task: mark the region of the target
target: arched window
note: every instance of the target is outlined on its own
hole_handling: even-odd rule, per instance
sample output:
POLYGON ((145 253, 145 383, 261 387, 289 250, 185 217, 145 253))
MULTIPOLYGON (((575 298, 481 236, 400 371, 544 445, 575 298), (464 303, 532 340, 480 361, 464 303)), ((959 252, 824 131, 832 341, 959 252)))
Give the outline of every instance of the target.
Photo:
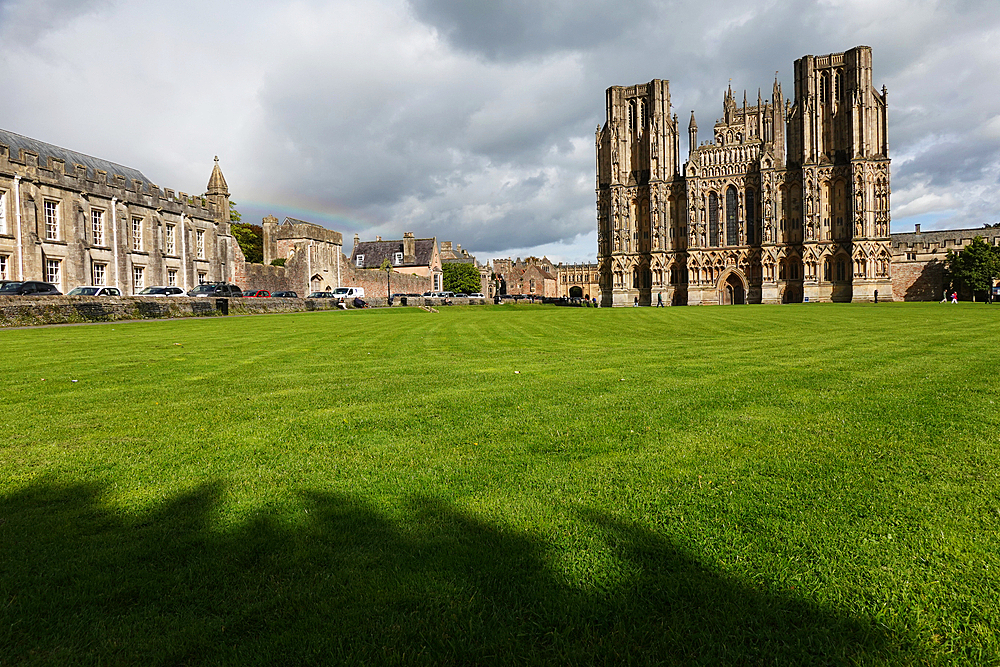
POLYGON ((635 107, 635 101, 629 103, 628 110, 628 122, 630 130, 634 133, 636 128, 635 107))
POLYGON ((746 219, 746 228, 747 244, 750 245, 760 242, 757 233, 755 214, 755 202, 754 191, 748 188, 745 195, 746 219))
POLYGON ((738 195, 735 187, 731 186, 727 189, 726 196, 726 245, 739 245, 738 222, 738 195))
POLYGON ((842 100, 843 93, 842 84, 842 77, 843 75, 841 70, 837 70, 835 77, 835 100, 842 100))
POLYGON ((819 95, 821 103, 826 103, 829 99, 829 72, 823 72, 821 76, 819 95))
POLYGON ((836 263, 836 281, 845 281, 845 263, 843 258, 839 258, 836 263))
POLYGON ((717 194, 713 192, 709 194, 709 246, 719 246, 719 203, 717 194))

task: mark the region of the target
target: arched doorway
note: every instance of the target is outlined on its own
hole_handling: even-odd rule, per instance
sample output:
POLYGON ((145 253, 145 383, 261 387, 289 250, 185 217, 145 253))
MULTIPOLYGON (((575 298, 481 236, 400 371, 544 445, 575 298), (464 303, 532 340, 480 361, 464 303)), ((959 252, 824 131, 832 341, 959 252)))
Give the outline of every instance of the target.
POLYGON ((569 294, 570 298, 581 298, 583 295, 582 287, 578 286, 572 286, 569 290, 569 294))
POLYGON ((730 272, 721 286, 720 293, 720 303, 724 305, 742 305, 746 303, 746 291, 744 283, 740 276, 734 272, 730 272))

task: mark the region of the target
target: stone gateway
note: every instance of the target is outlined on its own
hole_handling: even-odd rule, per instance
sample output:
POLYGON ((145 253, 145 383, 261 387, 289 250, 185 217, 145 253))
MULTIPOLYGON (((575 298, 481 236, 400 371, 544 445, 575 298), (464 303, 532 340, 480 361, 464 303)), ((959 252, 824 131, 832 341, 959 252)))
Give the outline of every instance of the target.
POLYGON ((730 87, 723 97, 723 116, 714 124, 712 140, 698 144, 698 126, 692 111, 688 129, 689 159, 681 166, 678 116, 671 113, 669 82, 661 79, 629 87, 610 87, 606 94, 606 124, 596 134, 599 286, 602 306, 651 305, 658 294, 673 305, 768 303, 872 300, 877 290, 883 300, 892 298, 889 203, 890 183, 887 126, 887 90, 872 87, 872 48, 862 45, 845 52, 796 59, 794 101, 785 99, 776 79, 768 101, 758 92, 756 105, 738 104, 730 87))

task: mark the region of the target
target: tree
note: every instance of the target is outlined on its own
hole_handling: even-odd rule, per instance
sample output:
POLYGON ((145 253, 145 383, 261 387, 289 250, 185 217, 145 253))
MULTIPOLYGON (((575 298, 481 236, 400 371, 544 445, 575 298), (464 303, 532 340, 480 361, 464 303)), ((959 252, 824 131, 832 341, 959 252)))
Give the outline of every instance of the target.
POLYGON ((445 263, 442 268, 443 276, 443 290, 459 293, 479 293, 482 289, 479 269, 473 263, 445 263))
POLYGON ((241 215, 236 208, 236 202, 230 202, 230 208, 231 230, 247 262, 252 263, 263 263, 263 229, 261 225, 254 225, 241 222, 241 215))
POLYGON ((973 241, 958 253, 949 250, 946 259, 947 272, 946 276, 954 287, 974 295, 978 292, 984 292, 992 286, 992 279, 1000 273, 1000 247, 995 247, 985 243, 982 237, 976 236, 973 241))

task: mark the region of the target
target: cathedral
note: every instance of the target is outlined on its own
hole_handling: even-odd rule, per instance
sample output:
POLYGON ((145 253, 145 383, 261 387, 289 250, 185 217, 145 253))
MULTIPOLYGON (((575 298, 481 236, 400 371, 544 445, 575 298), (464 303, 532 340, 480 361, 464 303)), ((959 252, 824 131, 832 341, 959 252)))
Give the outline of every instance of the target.
POLYGON ((723 116, 715 123, 711 140, 700 143, 693 111, 688 126, 688 159, 682 166, 678 116, 671 113, 669 82, 662 79, 627 87, 610 87, 606 94, 606 124, 596 134, 599 286, 602 306, 653 305, 661 298, 666 305, 868 301, 876 298, 892 300, 887 119, 887 90, 872 87, 872 48, 861 45, 842 53, 802 57, 794 62, 794 100, 786 100, 776 80, 768 101, 758 91, 756 105, 738 104, 730 86, 723 98, 723 116))

